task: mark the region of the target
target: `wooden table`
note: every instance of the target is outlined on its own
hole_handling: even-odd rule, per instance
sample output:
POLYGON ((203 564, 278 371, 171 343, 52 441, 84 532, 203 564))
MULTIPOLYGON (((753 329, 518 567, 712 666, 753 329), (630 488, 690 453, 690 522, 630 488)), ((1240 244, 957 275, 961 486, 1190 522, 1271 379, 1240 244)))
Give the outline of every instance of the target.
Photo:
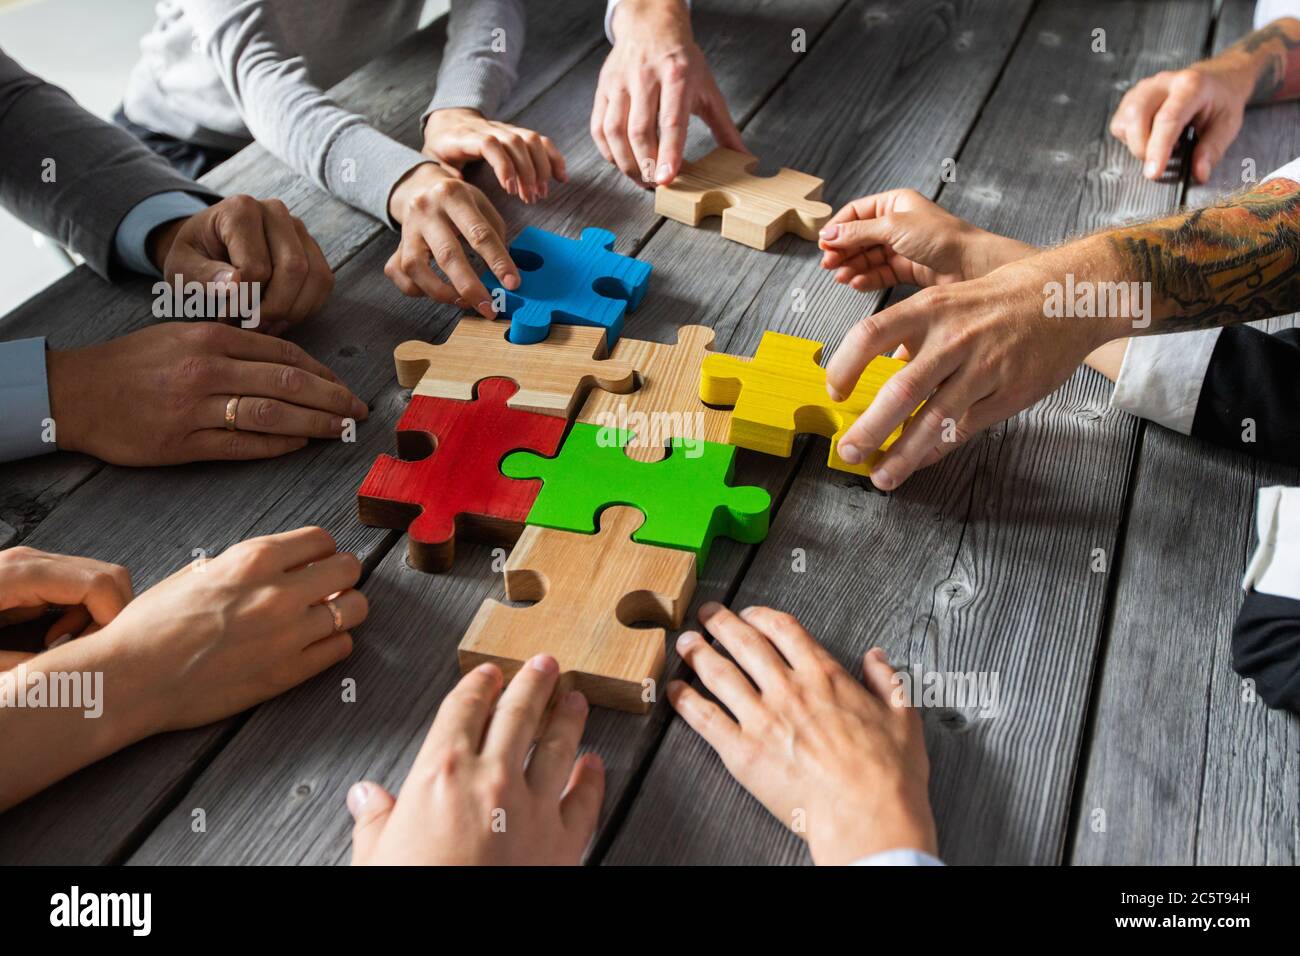
MULTIPOLYGON (((942 852, 950 862, 1297 862, 1300 721, 1242 700, 1228 649, 1259 485, 1298 482, 1298 474, 1201 445, 1107 408, 1110 385, 1083 369, 1056 393, 885 497, 854 477, 828 470, 821 440, 800 443, 789 461, 744 453, 740 478, 768 486, 779 508, 761 547, 717 546, 696 599, 771 604, 796 613, 851 666, 872 643, 920 671, 996 673, 1000 711, 930 710, 925 715, 942 852)), ((212 554, 248 536, 319 523, 363 557, 372 612, 349 661, 255 711, 207 728, 153 738, 75 776, 0 818, 0 862, 343 863, 350 856, 346 787, 367 776, 398 788, 440 700, 458 676, 454 646, 482 598, 503 593, 487 548, 464 548, 453 573, 434 577, 407 568, 402 535, 357 524, 354 494, 374 455, 394 449, 392 427, 408 397, 393 379, 391 347, 406 338, 445 338, 456 310, 400 296, 381 273, 395 234, 318 191, 253 146, 208 177, 215 189, 282 196, 319 240, 339 279, 330 305, 294 335, 372 405, 355 445, 324 441, 275 462, 129 470, 64 453, 0 468, 0 541, 123 562, 143 589, 189 561, 195 547, 212 554), (356 680, 358 702, 342 703, 343 679, 356 680)), ((1105 128, 1115 104, 1134 79, 1196 60, 1248 31, 1252 2, 1229 0, 1216 18, 1213 0, 1072 3, 1025 0, 698 0, 695 26, 749 145, 767 160, 822 175, 831 204, 887 188, 912 186, 980 225, 1038 243, 1203 201, 1236 185, 1247 156, 1262 174, 1300 153, 1300 111, 1291 105, 1254 111, 1209 188, 1188 188, 1178 174, 1151 184, 1105 128), (1093 29, 1104 28, 1106 52, 1092 52, 1093 29)), ((592 92, 607 47, 599 29, 602 0, 548 5, 532 22, 519 85, 505 115, 552 136, 568 157, 571 181, 536 208, 525 208, 477 176, 510 221, 572 234, 594 224, 618 233, 618 249, 654 263, 651 293, 629 322, 629 335, 668 341, 683 323, 714 326, 720 350, 749 355, 766 328, 833 342, 881 300, 833 285, 811 244, 788 237, 762 253, 654 216, 652 201, 601 161, 586 132, 592 92)), ((733 783, 707 747, 661 702, 647 717, 596 711, 585 739, 609 766, 608 797, 591 861, 605 863, 806 863, 805 846, 733 783)), ((114 291, 82 268, 1 320, 5 338, 47 333, 54 348, 97 342, 151 322, 147 281, 114 291)), ((441 21, 337 86, 335 97, 402 140, 414 143, 446 28, 441 21)), ((693 129, 691 156, 708 148, 702 129, 693 129)), ((670 650, 667 677, 683 672, 670 650)))

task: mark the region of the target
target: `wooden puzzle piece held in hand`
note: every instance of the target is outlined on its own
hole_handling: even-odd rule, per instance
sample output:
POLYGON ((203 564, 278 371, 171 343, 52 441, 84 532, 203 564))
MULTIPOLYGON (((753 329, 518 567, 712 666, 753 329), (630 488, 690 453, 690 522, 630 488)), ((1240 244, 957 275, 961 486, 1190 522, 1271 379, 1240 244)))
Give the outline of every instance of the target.
POLYGON ((397 425, 398 448, 403 460, 384 455, 376 460, 358 492, 358 515, 363 524, 408 530, 410 563, 420 570, 436 573, 448 570, 453 562, 457 534, 491 543, 510 544, 517 538, 540 489, 540 481, 516 481, 499 473, 500 461, 510 452, 525 448, 552 455, 558 447, 567 423, 564 419, 508 409, 506 402, 517 388, 512 381, 496 378, 480 382, 475 401, 465 402, 415 396, 397 425))
POLYGON ((608 505, 631 505, 645 514, 645 521, 632 538, 637 542, 694 551, 702 568, 714 536, 723 535, 745 543, 757 543, 767 535, 771 498, 765 490, 756 486, 731 486, 735 447, 705 442, 673 446, 666 459, 648 464, 628 458, 622 446, 632 437, 628 432, 575 422, 557 457, 549 458, 523 451, 508 456, 501 464, 503 474, 517 478, 542 478, 543 486, 526 520, 530 524, 589 534, 596 531, 596 515, 608 505))
POLYGON ((666 441, 675 438, 689 439, 686 446, 695 441, 725 443, 729 425, 730 413, 705 406, 698 398, 701 365, 714 340, 714 331, 704 326, 685 326, 678 329, 676 345, 622 338, 614 349, 612 361, 619 361, 636 369, 638 388, 627 394, 611 394, 614 390, 591 392, 577 420, 635 433, 626 453, 637 461, 650 462, 662 460, 667 452, 666 441))
POLYGON ((544 341, 531 345, 517 345, 507 340, 508 323, 473 317, 462 318, 445 343, 435 345, 416 340, 402 342, 394 351, 398 383, 413 390, 413 395, 471 401, 475 384, 490 377, 509 378, 520 388, 507 402, 509 408, 568 418, 591 389, 630 392, 637 383, 633 364, 606 358, 605 332, 599 328, 555 324, 544 341))
POLYGON ((559 693, 579 689, 592 704, 640 713, 646 712, 657 693, 665 655, 665 627, 679 627, 695 587, 694 556, 687 551, 643 545, 631 540, 644 518, 632 507, 611 507, 601 513, 599 533, 581 534, 538 527, 526 528, 504 567, 506 594, 511 601, 539 601, 530 607, 510 607, 490 599, 484 601, 460 644, 458 654, 462 673, 488 661, 501 666, 507 680, 532 656, 544 652, 556 657, 560 670, 559 693), (654 629, 630 627, 642 621, 659 625, 654 629))
MULTIPOLYGON (((788 458, 796 433, 811 433, 830 438, 829 468, 868 476, 879 452, 857 465, 849 465, 838 456, 837 445, 844 432, 869 406, 882 385, 907 363, 890 357, 877 357, 866 367, 852 394, 842 402, 832 402, 826 390, 826 374, 819 362, 824 344, 767 330, 753 359, 717 354, 705 357, 699 387, 699 399, 710 404, 733 406, 727 441, 734 445, 788 458)), ((887 449, 901 433, 902 425, 882 445, 880 451, 887 449)))
POLYGON ((645 295, 652 267, 649 263, 612 252, 616 236, 604 229, 586 228, 576 240, 528 226, 510 243, 510 255, 519 269, 521 283, 515 291, 506 290, 489 271, 481 277, 494 296, 504 296, 504 314, 510 321, 509 341, 519 344, 532 344, 545 340, 553 322, 604 328, 608 346, 612 348, 621 332, 625 310, 634 310, 645 295))
POLYGON ((656 187, 655 213, 697 227, 704 218, 722 215, 721 234, 727 238, 763 251, 787 231, 813 241, 832 213, 831 207, 820 201, 823 179, 782 167, 776 176, 762 177, 751 175, 759 161, 755 156, 719 147, 697 162, 684 164, 680 173, 671 183, 656 187))

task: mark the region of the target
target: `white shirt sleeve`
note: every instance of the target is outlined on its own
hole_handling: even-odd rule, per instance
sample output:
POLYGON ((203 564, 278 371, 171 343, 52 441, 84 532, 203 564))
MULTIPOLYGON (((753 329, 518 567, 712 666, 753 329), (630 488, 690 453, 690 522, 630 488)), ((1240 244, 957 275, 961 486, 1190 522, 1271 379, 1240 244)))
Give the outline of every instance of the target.
POLYGON ((1300 601, 1300 488, 1272 486, 1260 489, 1256 515, 1258 543, 1243 580, 1243 589, 1300 601))
POLYGON ((1277 19, 1285 17, 1293 17, 1300 18, 1300 0, 1257 0, 1254 13, 1253 29, 1257 30, 1277 19))
POLYGON ((853 866, 944 866, 942 861, 926 853, 914 849, 900 848, 880 852, 854 861, 853 866))

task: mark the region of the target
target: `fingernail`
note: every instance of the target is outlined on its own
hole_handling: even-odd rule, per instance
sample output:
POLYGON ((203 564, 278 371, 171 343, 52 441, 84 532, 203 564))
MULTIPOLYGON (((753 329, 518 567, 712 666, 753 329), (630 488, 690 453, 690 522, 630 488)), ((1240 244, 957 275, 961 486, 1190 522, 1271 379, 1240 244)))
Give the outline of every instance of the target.
POLYGON ((1144 167, 1144 174, 1149 178, 1155 178, 1158 171, 1157 163, 1153 160, 1146 163, 1144 167))
POLYGON ((502 279, 502 283, 506 289, 513 291, 518 288, 520 284, 520 280, 518 276, 512 273, 507 275, 502 279))
POLYGON ((671 167, 668 163, 663 163, 658 166, 656 173, 656 181, 660 183, 665 183, 671 176, 671 167))
POLYGON ((891 473, 885 468, 878 468, 872 471, 871 480, 879 490, 886 491, 892 490, 895 486, 895 480, 891 473))
POLYGON ((486 318, 493 318, 495 314, 490 300, 484 300, 477 304, 477 311, 486 318))
POLYGON ((697 616, 702 620, 712 616, 722 610, 723 606, 718 602, 714 601, 710 601, 705 603, 699 608, 697 616))
POLYGON ((677 639, 676 646, 679 651, 683 651, 689 648, 696 638, 696 633, 689 631, 682 633, 677 639))
POLYGON ((352 404, 353 418, 365 418, 368 414, 368 409, 365 403, 358 398, 354 398, 352 404))
POLYGON ((455 305, 460 308, 468 308, 468 304, 466 300, 462 297, 457 297, 454 301, 455 305))
POLYGON ((59 637, 48 645, 47 650, 52 650, 65 644, 72 640, 72 634, 68 633, 59 637))
POLYGON ((836 402, 844 401, 845 396, 834 387, 828 383, 827 386, 827 392, 830 398, 836 402))
POLYGON ((860 451, 856 446, 846 443, 842 443, 838 448, 839 456, 846 464, 853 465, 859 464, 863 458, 860 451))
POLYGON ((346 801, 349 811, 355 817, 359 816, 373 797, 374 789, 371 784, 364 782, 354 784, 349 790, 346 801))
POLYGON ((233 272, 230 270, 220 270, 214 277, 214 281, 220 283, 230 282, 233 278, 233 272))
POLYGON ((829 240, 835 239, 838 236, 840 228, 838 224, 829 224, 821 230, 820 234, 821 238, 829 240))
POLYGON ((543 673, 553 673, 558 670, 558 664, 553 656, 546 654, 539 654, 531 658, 528 663, 528 667, 543 673))
POLYGON ((587 700, 581 692, 575 691, 570 691, 564 696, 563 703, 566 708, 571 711, 577 713, 585 712, 588 708, 587 700))
POLYGON ((475 669, 476 672, 483 676, 495 679, 500 676, 500 669, 494 664, 489 662, 478 665, 475 669))
POLYGON ((330 419, 330 432, 342 432, 345 426, 344 420, 341 418, 335 417, 330 419))

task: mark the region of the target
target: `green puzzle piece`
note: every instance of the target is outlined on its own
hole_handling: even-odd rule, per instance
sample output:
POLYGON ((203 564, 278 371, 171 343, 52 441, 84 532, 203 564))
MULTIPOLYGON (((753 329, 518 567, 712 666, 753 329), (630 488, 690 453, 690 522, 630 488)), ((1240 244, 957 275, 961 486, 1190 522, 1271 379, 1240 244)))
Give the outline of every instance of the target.
POLYGON ((501 472, 509 478, 542 478, 543 486, 526 519, 528 524, 589 534, 597 533, 597 514, 607 506, 628 505, 641 510, 646 520, 632 537, 639 543, 696 551, 698 569, 704 566, 713 538, 721 534, 745 543, 758 543, 767 535, 771 498, 760 486, 730 486, 736 448, 730 445, 699 441, 684 445, 675 443, 669 455, 659 462, 641 462, 628 457, 623 449, 634 434, 587 423, 575 423, 555 459, 524 451, 510 453, 501 462, 501 472))

